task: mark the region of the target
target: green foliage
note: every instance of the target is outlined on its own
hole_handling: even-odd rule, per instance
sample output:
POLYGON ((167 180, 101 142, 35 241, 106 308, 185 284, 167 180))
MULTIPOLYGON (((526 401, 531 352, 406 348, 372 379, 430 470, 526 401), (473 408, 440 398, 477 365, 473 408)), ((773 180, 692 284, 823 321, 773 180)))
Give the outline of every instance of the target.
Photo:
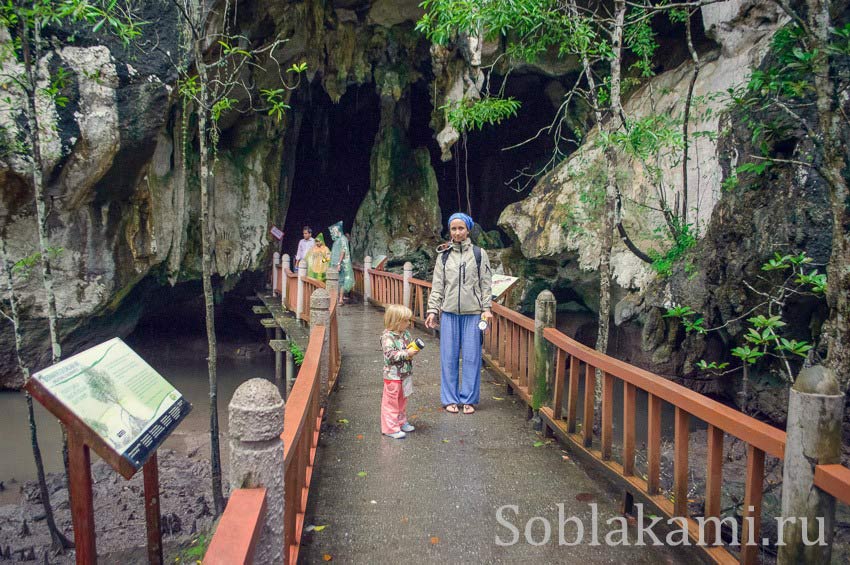
POLYGON ((696 363, 696 367, 701 370, 705 371, 712 370, 724 370, 729 366, 729 362, 716 363, 718 362, 711 362, 709 363, 704 360, 701 360, 696 363))
POLYGON ((287 92, 286 89, 281 88, 279 89, 261 89, 261 94, 269 106, 268 113, 269 116, 274 116, 276 121, 280 121, 285 113, 285 111, 291 108, 285 101, 287 92))
MULTIPOLYGON (((20 259, 12 265, 12 274, 20 276, 24 278, 28 278, 37 264, 41 263, 42 259, 42 252, 35 252, 30 255, 20 259)), ((49 260, 53 261, 59 257, 64 252, 64 248, 58 247, 47 247, 46 250, 49 260)))
POLYGON ((653 261, 651 265, 652 269, 659 275, 663 277, 669 277, 672 273, 674 265, 696 244, 697 239, 693 224, 689 223, 680 225, 678 221, 674 217, 673 224, 675 235, 672 244, 664 253, 654 250, 650 250, 648 254, 653 261))
POLYGON ((243 49, 233 45, 226 41, 220 41, 217 42, 222 49, 221 53, 226 57, 230 56, 237 55, 244 57, 249 58, 251 57, 251 53, 243 49))
POLYGON ((205 554, 212 539, 212 534, 202 534, 191 540, 190 544, 181 550, 180 554, 175 559, 175 563, 185 563, 198 564, 202 561, 205 554))
POLYGON ((644 161, 672 152, 680 151, 684 146, 684 140, 681 127, 681 120, 675 119, 668 114, 652 114, 636 119, 626 119, 623 130, 614 131, 608 136, 600 136, 602 143, 609 142, 626 154, 644 161))
POLYGON ((289 349, 294 361, 297 366, 300 366, 303 362, 305 353, 303 349, 294 341, 290 340, 289 345, 289 349))
POLYGON ((515 116, 520 104, 520 102, 511 97, 506 99, 494 97, 487 97, 477 100, 465 99, 439 107, 446 112, 447 121, 461 133, 482 129, 486 125, 493 125, 501 123, 504 119, 515 116))
POLYGON ((217 122, 220 120, 222 113, 233 108, 236 102, 239 102, 235 98, 223 97, 215 102, 212 107, 211 114, 214 121, 217 122))
MULTIPOLYGON (((786 354, 806 359, 815 346, 807 341, 788 338, 781 335, 782 329, 788 325, 783 319, 781 311, 789 294, 809 294, 813 296, 822 296, 826 287, 826 275, 819 273, 816 269, 805 273, 804 266, 811 264, 813 260, 804 252, 793 254, 784 254, 776 253, 762 265, 761 270, 768 273, 783 273, 787 277, 775 286, 770 293, 760 293, 766 300, 760 307, 761 312, 747 318, 748 325, 743 334, 743 342, 730 350, 730 355, 740 360, 742 364, 752 365, 767 357, 783 360, 787 371, 786 380, 792 383, 794 376, 787 361, 786 354), (779 313, 773 311, 778 307, 779 313)), ((705 328, 703 318, 689 306, 684 305, 669 308, 664 317, 679 319, 688 333, 695 331, 702 334, 713 331, 717 331, 722 328, 705 328)), ((700 371, 723 371, 729 363, 709 362, 702 360, 695 364, 700 371)))
POLYGON ((200 93, 200 79, 196 74, 191 76, 187 76, 177 81, 178 89, 179 93, 185 98, 192 98, 196 96, 200 93))
POLYGON ((765 352, 757 349, 754 349, 747 345, 736 347, 731 350, 731 355, 738 358, 743 362, 750 364, 753 364, 765 355, 765 352))

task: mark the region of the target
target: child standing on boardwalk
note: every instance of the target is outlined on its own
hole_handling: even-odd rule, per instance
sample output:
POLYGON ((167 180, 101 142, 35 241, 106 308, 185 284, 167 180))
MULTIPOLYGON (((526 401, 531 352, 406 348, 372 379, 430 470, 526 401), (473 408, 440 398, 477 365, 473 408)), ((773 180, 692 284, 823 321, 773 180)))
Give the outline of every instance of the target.
POLYGON ((410 308, 396 304, 387 306, 384 318, 385 329, 381 337, 381 342, 384 360, 383 375, 384 383, 381 407, 381 427, 382 433, 395 439, 406 438, 406 433, 414 431, 415 427, 407 422, 406 408, 407 398, 412 390, 412 358, 418 353, 417 349, 407 348, 413 340, 408 330, 414 317, 410 308))

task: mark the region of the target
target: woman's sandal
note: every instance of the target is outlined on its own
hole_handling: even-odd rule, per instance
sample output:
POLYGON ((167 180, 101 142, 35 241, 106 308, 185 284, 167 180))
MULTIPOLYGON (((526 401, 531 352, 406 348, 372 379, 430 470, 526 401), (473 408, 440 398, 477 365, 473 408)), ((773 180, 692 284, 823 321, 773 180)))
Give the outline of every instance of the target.
POLYGON ((469 404, 467 404, 463 406, 463 413, 466 414, 471 414, 475 413, 475 409, 473 405, 469 404))
POLYGON ((450 404, 445 406, 445 409, 447 412, 455 414, 459 412, 459 409, 457 404, 450 404))

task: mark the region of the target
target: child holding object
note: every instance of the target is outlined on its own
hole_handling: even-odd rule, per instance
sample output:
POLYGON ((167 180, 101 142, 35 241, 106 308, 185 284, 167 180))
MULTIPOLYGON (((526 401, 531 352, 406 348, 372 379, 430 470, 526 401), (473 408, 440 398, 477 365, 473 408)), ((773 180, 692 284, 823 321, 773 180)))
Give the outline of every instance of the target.
POLYGON ((413 312, 405 306, 394 304, 386 307, 384 319, 385 329, 381 337, 381 342, 384 360, 383 375, 384 383, 381 407, 381 432, 394 439, 401 439, 414 430, 414 426, 407 422, 406 408, 407 398, 412 391, 412 359, 422 347, 421 340, 413 341, 409 331, 413 318, 413 312))

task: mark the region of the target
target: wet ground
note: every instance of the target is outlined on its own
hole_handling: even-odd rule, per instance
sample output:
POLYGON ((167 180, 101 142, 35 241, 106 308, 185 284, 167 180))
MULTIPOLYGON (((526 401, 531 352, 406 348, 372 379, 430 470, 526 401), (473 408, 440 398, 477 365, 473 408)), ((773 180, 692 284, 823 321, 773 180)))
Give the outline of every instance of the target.
MULTIPOLYGON (((415 390, 409 401, 409 418, 418 429, 402 441, 381 436, 378 419, 382 385, 379 337, 382 330, 382 312, 367 306, 343 307, 339 321, 343 362, 340 384, 327 410, 327 430, 321 437, 306 520, 306 529, 315 528, 303 538, 299 562, 314 563, 330 560, 347 563, 434 562, 517 562, 525 560, 546 563, 678 563, 697 558, 692 552, 666 547, 605 546, 605 534, 619 527, 618 497, 576 463, 555 443, 544 439, 528 424, 525 404, 509 395, 488 371, 482 371, 481 403, 473 416, 443 412, 439 398, 439 356, 437 340, 419 329, 412 332, 426 341, 428 347, 415 359, 415 390), (559 504, 565 520, 575 517, 586 529, 581 543, 573 546, 559 545, 559 504), (591 530, 595 511, 600 545, 594 545, 591 530)), ((575 521, 565 521, 564 542, 575 542, 578 532, 575 521)), ((627 526, 634 544, 634 526, 627 526)))

